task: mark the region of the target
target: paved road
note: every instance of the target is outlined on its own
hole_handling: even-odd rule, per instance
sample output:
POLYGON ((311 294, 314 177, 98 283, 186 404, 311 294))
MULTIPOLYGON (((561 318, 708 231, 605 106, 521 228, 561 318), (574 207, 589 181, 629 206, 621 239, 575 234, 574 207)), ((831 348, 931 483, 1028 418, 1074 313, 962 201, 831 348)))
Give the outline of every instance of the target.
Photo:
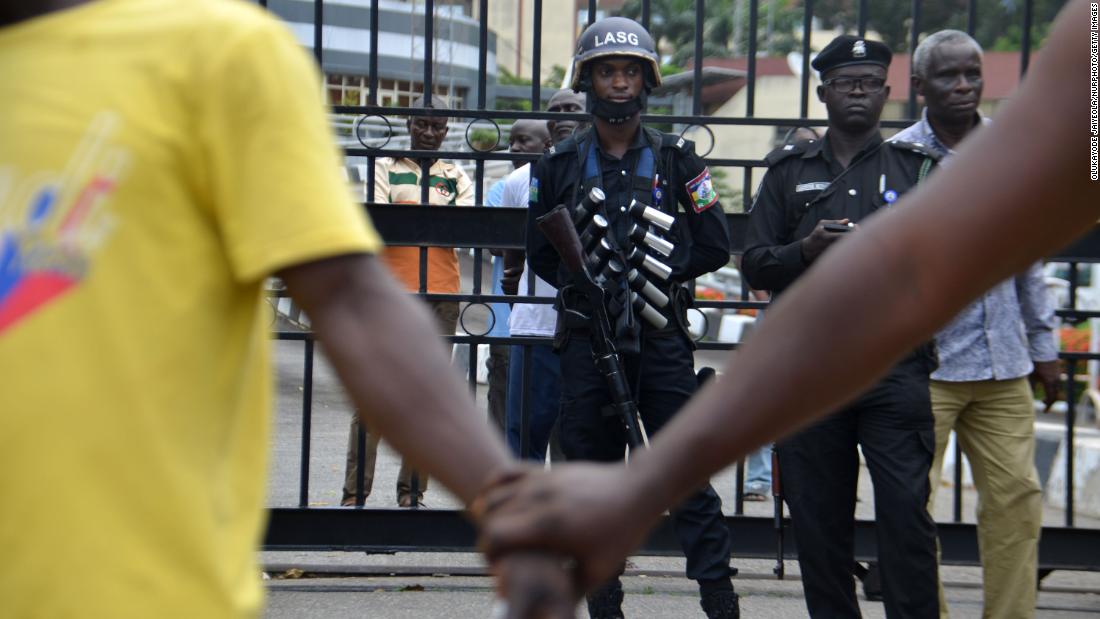
MULTIPOLYGON (((399 576, 359 576, 353 574, 311 578, 279 578, 269 581, 266 619, 287 619, 305 617, 366 617, 385 619, 436 617, 490 617, 494 596, 491 580, 480 576, 403 575, 399 576)), ((624 580, 625 597, 624 610, 627 617, 662 618, 702 617, 694 584, 681 576, 682 560, 641 558, 634 560, 645 573, 633 569, 624 580)), ((804 617, 806 613, 796 564, 788 561, 788 578, 780 582, 771 575, 771 561, 736 561, 741 571, 734 584, 742 597, 741 608, 745 618, 781 618, 804 617)), ((1042 619, 1088 619, 1100 616, 1100 576, 1093 574, 1053 574, 1044 584, 1045 590, 1040 593, 1037 616, 1042 619)), ((981 618, 981 594, 977 569, 971 568, 945 568, 946 592, 952 617, 964 619, 981 618)), ((882 604, 859 599, 863 616, 872 619, 886 617, 882 604)), ((450 566, 477 562, 468 556, 442 556, 450 566)), ((423 559, 423 554, 396 558, 406 567, 392 567, 398 571, 423 559)), ((355 560, 370 563, 380 558, 359 555, 355 560)), ((336 557, 313 557, 323 559, 330 567, 334 561, 347 560, 336 557)), ((578 607, 578 617, 588 617, 582 605, 578 607)), ((340 568, 353 572, 353 565, 340 568)))

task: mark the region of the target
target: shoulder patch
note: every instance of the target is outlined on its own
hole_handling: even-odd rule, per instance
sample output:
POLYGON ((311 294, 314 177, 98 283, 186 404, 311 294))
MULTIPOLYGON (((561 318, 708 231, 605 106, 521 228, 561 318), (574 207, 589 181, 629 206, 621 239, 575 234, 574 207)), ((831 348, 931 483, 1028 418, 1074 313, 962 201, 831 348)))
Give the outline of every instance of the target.
POLYGON ((537 203, 539 200, 539 181, 538 177, 532 176, 530 180, 529 193, 529 202, 537 203))
POLYGON ((708 209, 718 201, 718 193, 714 190, 709 167, 705 167, 701 173, 689 182, 684 185, 691 199, 693 209, 696 213, 700 213, 708 209))
POLYGON ((805 149, 798 143, 793 144, 788 144, 777 148, 770 152, 764 159, 765 162, 769 168, 774 166, 784 160, 796 156, 800 156, 805 153, 805 149))

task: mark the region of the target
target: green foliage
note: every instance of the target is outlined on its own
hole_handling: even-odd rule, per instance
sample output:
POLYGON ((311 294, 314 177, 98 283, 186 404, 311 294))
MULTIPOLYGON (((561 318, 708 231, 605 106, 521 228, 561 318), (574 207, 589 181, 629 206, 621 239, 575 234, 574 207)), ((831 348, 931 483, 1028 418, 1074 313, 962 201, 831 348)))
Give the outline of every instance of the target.
POLYGON ((498 145, 498 134, 495 129, 483 128, 476 128, 469 131, 469 142, 476 150, 483 151, 487 151, 495 149, 498 145))
POLYGON ((530 79, 517 76, 501 65, 498 69, 498 76, 497 80, 500 85, 531 85, 531 81, 530 79))
POLYGON ((498 97, 497 96, 496 101, 495 109, 499 110, 518 111, 531 111, 531 103, 529 98, 518 99, 498 97))
POLYGON ((543 81, 541 85, 546 86, 559 87, 565 79, 566 69, 560 65, 555 64, 551 68, 549 73, 543 81))
POLYGON ((742 192, 738 189, 734 189, 731 184, 728 171, 723 168, 710 167, 710 171, 712 184, 719 197, 724 212, 731 213, 742 212, 742 192))
MULTIPOLYGON (((720 57, 743 56, 748 53, 749 29, 749 0, 708 0, 705 4, 703 35, 703 57, 720 57)), ((693 59, 696 34, 695 21, 695 0, 651 0, 651 33, 658 42, 659 52, 677 67, 685 65, 693 59)), ((770 55, 782 55, 799 48, 802 11, 799 3, 788 0, 761 0, 758 11, 757 44, 758 52, 770 55)), ((624 16, 641 20, 641 0, 627 0, 619 13, 624 16)))
MULTIPOLYGON (((732 57, 747 55, 749 35, 749 0, 706 0, 702 35, 704 57, 732 57)), ((651 33, 657 41, 661 55, 677 68, 693 60, 695 37, 695 0, 651 0, 651 33)), ((801 0, 758 0, 757 53, 770 56, 782 55, 800 49, 804 4, 801 0)), ((1020 50, 1025 0, 976 0, 978 4, 974 36, 984 48, 989 50, 1014 51, 1020 50)), ((912 0, 874 0, 868 3, 868 29, 876 32, 895 52, 908 53, 911 26, 912 0)), ((928 33, 947 28, 967 30, 968 0, 939 0, 935 2, 921 2, 920 32, 928 33)), ((849 32, 858 31, 859 0, 817 0, 814 4, 814 16, 827 28, 836 28, 849 32)), ((1037 48, 1049 33, 1049 24, 1067 0, 1033 0, 1032 47, 1037 48)), ((641 19, 641 0, 627 0, 618 14, 635 19, 641 19)))
MULTIPOLYGON (((1019 51, 1021 43, 1025 0, 977 0, 977 14, 974 37, 986 50, 1019 51)), ((868 28, 879 33, 884 41, 896 52, 908 52, 911 27, 911 0, 876 0, 868 3, 868 28)), ((923 34, 947 28, 967 31, 967 0, 942 0, 935 2, 922 2, 919 28, 923 34)), ((814 4, 815 14, 826 27, 836 27, 855 32, 858 27, 858 0, 819 0, 814 4)), ((1033 0, 1033 23, 1032 40, 1033 48, 1037 48, 1049 33, 1049 25, 1066 0, 1033 0)))

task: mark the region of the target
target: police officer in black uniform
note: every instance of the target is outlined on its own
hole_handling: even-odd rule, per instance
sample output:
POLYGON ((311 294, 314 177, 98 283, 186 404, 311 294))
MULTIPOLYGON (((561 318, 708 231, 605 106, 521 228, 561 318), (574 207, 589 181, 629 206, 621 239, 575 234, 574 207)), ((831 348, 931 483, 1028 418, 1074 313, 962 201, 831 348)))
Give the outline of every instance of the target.
MULTIPOLYGON (((876 528, 886 616, 938 618, 936 528, 926 509, 934 439, 928 380, 936 359, 929 344, 909 354, 879 383, 841 411, 778 444, 785 497, 791 511, 807 605, 812 617, 860 617, 852 574, 854 514, 859 466, 856 444, 861 445, 874 485, 876 528)), ((825 138, 788 144, 767 155, 768 168, 750 214, 742 267, 751 286, 781 294, 832 244, 859 232, 857 224, 893 203, 932 169, 936 156, 919 144, 882 141, 878 121, 889 90, 885 79, 892 54, 884 44, 844 34, 832 41, 813 61, 823 80, 816 93, 827 109, 829 124, 825 138)), ((859 329, 859 324, 836 324, 835 329, 859 329)))
MULTIPOLYGON (((642 127, 640 120, 648 92, 660 83, 658 58, 651 35, 635 21, 613 16, 592 24, 580 37, 573 67, 573 90, 586 92, 586 110, 594 116, 593 128, 557 144, 537 164, 532 174, 526 248, 534 273, 559 287, 558 307, 588 312, 587 299, 573 293, 557 253, 534 223, 536 219, 561 203, 573 208, 596 187, 606 196, 597 213, 607 225, 604 239, 612 254, 599 264, 613 268, 603 271, 614 335, 639 412, 649 436, 657 432, 696 390, 692 341, 686 331, 686 310, 692 297, 682 283, 726 265, 730 256, 730 242, 724 216, 707 168, 688 140, 642 127), (662 217, 644 217, 638 204, 647 205, 673 225, 667 230, 653 223, 662 217), (641 294, 640 275, 652 288, 641 294)), ((618 461, 623 458, 626 439, 622 421, 605 410, 610 401, 605 379, 594 365, 587 324, 563 319, 559 310, 558 342, 561 366, 561 446, 568 460, 618 461)), ((673 511, 674 527, 687 557, 687 576, 699 582, 702 606, 709 618, 739 617, 738 601, 730 580, 730 535, 722 517, 720 499, 708 484, 673 511)), ((593 618, 621 617, 622 584, 616 579, 588 598, 588 610, 593 618)))

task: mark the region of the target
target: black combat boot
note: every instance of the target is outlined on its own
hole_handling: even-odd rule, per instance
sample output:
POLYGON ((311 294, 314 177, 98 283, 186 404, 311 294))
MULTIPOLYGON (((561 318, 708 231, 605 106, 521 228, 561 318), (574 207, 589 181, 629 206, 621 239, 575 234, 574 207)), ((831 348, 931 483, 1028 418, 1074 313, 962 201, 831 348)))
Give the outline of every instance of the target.
POLYGON ((740 619, 739 604, 739 596, 733 591, 716 591, 703 596, 700 601, 701 606, 708 619, 740 619))
POLYGON ((588 596, 586 600, 589 613, 591 619, 624 619, 621 606, 624 597, 621 582, 617 577, 588 596))
POLYGON ((740 615, 739 608, 739 598, 733 589, 732 584, 728 578, 714 580, 699 580, 700 596, 700 604, 708 619, 739 619, 740 615))

